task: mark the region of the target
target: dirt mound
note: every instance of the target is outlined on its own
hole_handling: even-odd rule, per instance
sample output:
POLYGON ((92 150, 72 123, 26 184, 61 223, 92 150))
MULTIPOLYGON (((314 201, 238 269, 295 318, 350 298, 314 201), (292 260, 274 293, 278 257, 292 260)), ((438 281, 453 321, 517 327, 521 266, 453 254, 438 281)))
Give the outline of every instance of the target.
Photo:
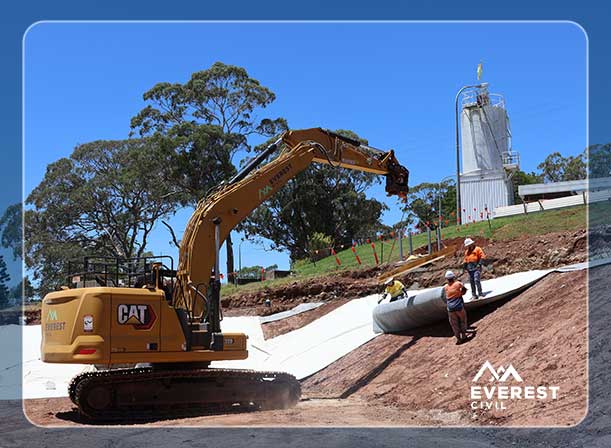
MULTIPOLYGON (((302 382, 304 398, 295 408, 242 414, 210 415, 149 423, 144 426, 216 426, 220 425, 311 426, 376 426, 569 425, 578 423, 587 408, 587 316, 586 271, 550 275, 511 301, 494 305, 470 314, 469 319, 477 328, 477 335, 465 345, 455 346, 447 322, 397 335, 381 335, 302 382), (513 365, 527 385, 560 386, 559 399, 554 401, 513 400, 502 410, 483 411, 471 409, 469 395, 473 377, 484 361, 490 361, 495 367, 513 365)), ((25 400, 26 413, 38 425, 83 425, 68 398, 25 400)), ((593 348, 603 347, 606 341, 598 341, 593 348)))
MULTIPOLYGON (((319 277, 304 279, 251 292, 239 292, 222 297, 223 314, 227 316, 267 315, 288 310, 303 302, 331 302, 337 300, 347 300, 380 292, 382 288, 379 279, 381 275, 397 268, 398 264, 386 264, 363 269, 343 271, 319 277), (270 299, 271 307, 264 306, 265 299, 270 299)), ((588 250, 586 229, 572 232, 560 232, 534 236, 525 236, 519 239, 507 241, 491 241, 480 236, 473 237, 477 244, 483 248, 488 258, 481 278, 487 279, 523 271, 548 268, 586 261, 588 250)), ((444 241, 444 245, 457 247, 454 254, 410 273, 396 276, 401 281, 410 289, 426 288, 443 283, 443 275, 448 268, 460 273, 462 268, 463 238, 452 238, 444 241)), ((611 226, 603 227, 593 238, 602 248, 611 237, 611 226)), ((40 324, 39 310, 26 315, 27 324, 40 324)), ((301 322, 310 322, 301 318, 293 321, 296 326, 292 327, 287 324, 281 332, 286 332, 299 327, 301 322)), ((270 330, 270 334, 276 335, 275 330, 270 330)), ((17 313, 10 318, 17 319, 17 313)), ((427 251, 423 247, 419 251, 427 251)))
MULTIPOLYGON (((517 272, 550 268, 586 261, 588 249, 586 229, 573 232, 560 232, 543 235, 524 237, 515 240, 505 241, 491 241, 481 237, 474 237, 475 242, 484 250, 486 257, 482 274, 482 279, 488 279, 506 275, 517 272)), ((464 249, 462 245, 463 238, 456 238, 443 242, 448 246, 457 247, 454 256, 449 256, 432 264, 428 267, 420 271, 415 271, 398 277, 405 285, 412 289, 424 288, 437 285, 443 282, 443 274, 450 269, 458 273, 462 272, 464 249)))
MULTIPOLYGON (((339 299, 351 299, 379 292, 382 288, 378 279, 379 276, 396 268, 398 264, 388 264, 361 270, 344 271, 329 275, 296 281, 283 285, 251 292, 240 292, 224 297, 222 303, 224 308, 231 309, 233 314, 270 314, 269 308, 263 307, 264 300, 270 299, 276 312, 289 309, 303 302, 324 302, 339 299)), ((487 279, 523 271, 555 267, 585 261, 587 257, 587 234, 586 229, 572 232, 557 232, 544 235, 528 236, 508 241, 491 241, 482 237, 473 237, 477 244, 482 247, 487 257, 482 278, 487 279)), ((443 283, 443 274, 449 269, 461 273, 463 261, 463 238, 453 238, 443 242, 447 247, 457 247, 453 256, 448 256, 427 266, 396 277, 411 289, 425 288, 443 283)))
MULTIPOLYGON (((350 271, 298 281, 272 288, 264 288, 254 292, 238 293, 223 297, 222 302, 223 307, 230 308, 258 307, 261 313, 266 312, 262 306, 266 299, 270 300, 275 309, 282 310, 291 308, 299 303, 329 301, 341 298, 356 298, 378 292, 380 287, 375 275, 370 269, 368 275, 358 271, 350 271)), ((382 268, 375 271, 382 272, 382 268)))
POLYGON ((456 346, 447 322, 397 335, 381 335, 302 382, 305 396, 321 398, 343 398, 354 397, 408 409, 438 409, 448 413, 457 412, 462 414, 464 424, 507 425, 574 425, 585 415, 587 404, 587 305, 586 271, 563 273, 553 273, 508 303, 493 305, 471 313, 468 320, 477 327, 476 336, 466 344, 456 346), (472 410, 470 406, 470 387, 474 376, 486 360, 496 366, 513 364, 526 384, 560 386, 559 400, 512 400, 504 410, 472 410))

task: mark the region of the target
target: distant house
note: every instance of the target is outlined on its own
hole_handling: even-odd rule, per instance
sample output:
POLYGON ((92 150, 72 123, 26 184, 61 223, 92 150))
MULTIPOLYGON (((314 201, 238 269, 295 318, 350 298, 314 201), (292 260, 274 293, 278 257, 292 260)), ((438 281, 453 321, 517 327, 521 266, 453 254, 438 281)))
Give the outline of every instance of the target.
POLYGON ((272 269, 265 271, 265 279, 267 280, 271 280, 281 278, 285 278, 291 275, 292 271, 288 270, 272 269))

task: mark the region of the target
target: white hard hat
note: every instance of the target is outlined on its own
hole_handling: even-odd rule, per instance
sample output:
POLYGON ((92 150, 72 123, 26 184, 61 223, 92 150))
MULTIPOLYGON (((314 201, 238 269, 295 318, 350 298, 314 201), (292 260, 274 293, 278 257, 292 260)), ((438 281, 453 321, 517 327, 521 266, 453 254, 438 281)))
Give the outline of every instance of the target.
POLYGON ((390 285, 394 283, 394 277, 391 277, 387 279, 384 283, 384 285, 390 285))
POLYGON ((453 271, 449 270, 445 273, 445 278, 447 279, 451 279, 455 278, 455 275, 453 271))
POLYGON ((470 238, 466 238, 464 242, 464 246, 466 247, 470 245, 475 243, 475 241, 470 238))

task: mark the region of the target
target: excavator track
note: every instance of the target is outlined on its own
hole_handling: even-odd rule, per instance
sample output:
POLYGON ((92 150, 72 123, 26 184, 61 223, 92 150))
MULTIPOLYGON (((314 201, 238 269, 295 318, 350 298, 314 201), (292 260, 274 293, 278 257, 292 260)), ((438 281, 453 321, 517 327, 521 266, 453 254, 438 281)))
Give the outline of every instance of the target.
POLYGON ((300 398, 301 391, 299 382, 292 375, 281 372, 261 372, 249 370, 225 369, 200 369, 156 370, 152 368, 132 368, 93 372, 86 372, 73 378, 69 386, 70 398, 84 417, 96 421, 131 421, 174 418, 185 416, 212 413, 240 412, 269 409, 285 409, 296 405, 300 398))

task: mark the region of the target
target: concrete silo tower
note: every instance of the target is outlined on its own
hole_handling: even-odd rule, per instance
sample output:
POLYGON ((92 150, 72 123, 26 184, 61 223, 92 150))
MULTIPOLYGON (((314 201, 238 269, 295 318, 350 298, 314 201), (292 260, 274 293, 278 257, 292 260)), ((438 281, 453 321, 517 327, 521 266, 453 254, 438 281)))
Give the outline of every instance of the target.
POLYGON ((505 101, 502 95, 489 93, 486 84, 465 90, 460 96, 460 116, 462 151, 462 171, 460 176, 461 222, 464 223, 486 219, 488 212, 491 216, 496 207, 513 205, 513 188, 511 178, 513 174, 519 167, 519 156, 511 149, 511 136, 508 117, 505 106, 505 101))

